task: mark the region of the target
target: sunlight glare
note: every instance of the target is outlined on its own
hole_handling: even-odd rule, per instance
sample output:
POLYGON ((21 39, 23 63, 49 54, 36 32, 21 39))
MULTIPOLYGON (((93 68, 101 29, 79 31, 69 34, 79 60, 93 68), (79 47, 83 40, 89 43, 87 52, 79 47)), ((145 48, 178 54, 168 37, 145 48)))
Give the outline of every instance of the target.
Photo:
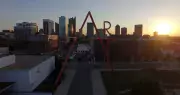
POLYGON ((170 24, 166 23, 161 23, 157 25, 155 30, 159 33, 158 34, 168 35, 167 34, 169 35, 172 30, 172 28, 170 24))

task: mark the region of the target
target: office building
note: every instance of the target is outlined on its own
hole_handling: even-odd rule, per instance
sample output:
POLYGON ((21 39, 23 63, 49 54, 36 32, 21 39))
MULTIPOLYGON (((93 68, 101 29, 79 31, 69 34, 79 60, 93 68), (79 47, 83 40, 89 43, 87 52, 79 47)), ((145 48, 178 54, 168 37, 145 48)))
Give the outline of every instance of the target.
POLYGON ((94 27, 93 23, 87 23, 87 36, 88 38, 92 38, 94 34, 94 27))
POLYGON ((121 26, 117 25, 115 27, 115 35, 120 35, 120 27, 121 26))
POLYGON ((49 19, 43 19, 43 26, 44 34, 51 35, 54 31, 54 21, 53 21, 49 19))
POLYGON ((58 34, 59 30, 59 24, 55 22, 55 33, 58 34))
POLYGON ((65 16, 61 16, 60 18, 59 16, 59 37, 62 38, 66 38, 68 35, 68 24, 67 20, 65 16))
POLYGON ((16 26, 14 26, 14 32, 16 39, 21 40, 27 40, 30 35, 35 35, 38 31, 38 27, 36 23, 23 22, 21 23, 16 23, 16 26))
POLYGON ((122 36, 126 36, 127 34, 127 28, 126 27, 122 27, 121 30, 121 34, 122 36))
POLYGON ((141 24, 137 24, 139 25, 135 25, 134 30, 134 35, 138 37, 142 37, 143 31, 143 25, 141 24))
POLYGON ((72 18, 74 17, 70 18, 69 18, 68 31, 68 36, 75 36, 76 28, 76 17, 72 18))

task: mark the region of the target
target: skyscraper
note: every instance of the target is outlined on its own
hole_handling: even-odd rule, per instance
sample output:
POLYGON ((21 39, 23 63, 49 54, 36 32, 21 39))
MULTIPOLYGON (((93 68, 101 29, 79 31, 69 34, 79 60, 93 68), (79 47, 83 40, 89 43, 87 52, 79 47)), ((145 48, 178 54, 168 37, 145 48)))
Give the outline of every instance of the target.
POLYGON ((94 28, 93 23, 87 23, 87 37, 89 38, 93 37, 94 33, 94 28))
POLYGON ((70 18, 69 18, 68 31, 68 36, 75 36, 76 28, 76 17, 72 18, 74 17, 70 18))
POLYGON ((65 16, 61 16, 60 18, 59 16, 59 37, 64 38, 66 38, 68 35, 68 24, 67 20, 65 16))
POLYGON ((115 35, 120 35, 120 27, 121 26, 117 25, 115 27, 115 35))
POLYGON ((143 29, 143 25, 141 24, 137 24, 139 25, 135 25, 135 30, 134 28, 135 32, 134 30, 134 35, 140 37, 142 36, 143 29))
POLYGON ((126 27, 122 27, 121 30, 121 34, 122 36, 126 36, 127 34, 127 28, 126 27))
POLYGON ((51 35, 54 31, 54 21, 53 21, 49 19, 43 19, 43 26, 44 34, 51 35))
POLYGON ((55 22, 55 31, 57 35, 59 31, 59 24, 55 22))

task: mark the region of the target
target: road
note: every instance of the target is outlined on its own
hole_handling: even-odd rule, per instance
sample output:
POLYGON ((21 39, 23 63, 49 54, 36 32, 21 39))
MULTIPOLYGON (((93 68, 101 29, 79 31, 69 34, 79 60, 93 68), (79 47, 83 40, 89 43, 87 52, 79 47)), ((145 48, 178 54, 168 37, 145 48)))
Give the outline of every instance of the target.
POLYGON ((78 63, 77 70, 72 82, 69 89, 68 94, 69 95, 92 95, 93 93, 92 82, 91 78, 92 64, 90 64, 89 65, 88 60, 86 56, 85 58, 82 59, 84 60, 80 60, 82 61, 78 63))

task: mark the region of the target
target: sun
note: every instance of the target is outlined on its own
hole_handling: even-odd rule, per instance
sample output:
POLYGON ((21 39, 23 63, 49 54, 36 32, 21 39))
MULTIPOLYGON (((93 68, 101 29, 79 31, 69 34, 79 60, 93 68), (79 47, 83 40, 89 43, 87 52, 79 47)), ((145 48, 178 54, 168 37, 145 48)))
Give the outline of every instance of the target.
POLYGON ((157 24, 155 31, 157 31, 159 35, 160 34, 166 35, 170 34, 171 30, 172 32, 172 26, 170 24, 166 23, 159 23, 161 24, 157 24))

